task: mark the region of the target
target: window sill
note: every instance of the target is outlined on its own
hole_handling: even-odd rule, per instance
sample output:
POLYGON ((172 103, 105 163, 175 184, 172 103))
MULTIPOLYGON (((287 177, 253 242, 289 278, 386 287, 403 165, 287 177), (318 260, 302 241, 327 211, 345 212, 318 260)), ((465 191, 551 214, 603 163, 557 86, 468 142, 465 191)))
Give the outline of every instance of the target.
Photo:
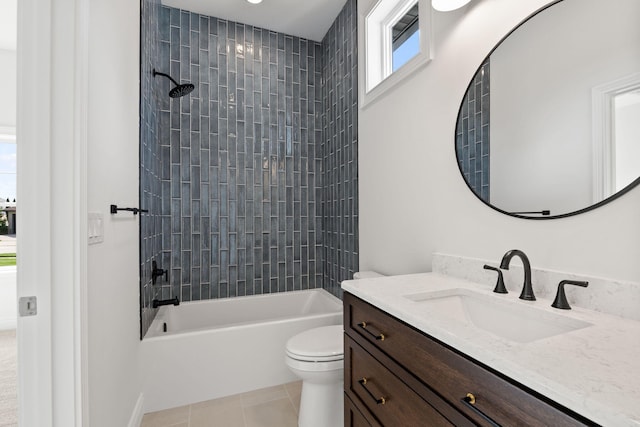
POLYGON ((403 82, 419 70, 425 67, 432 59, 423 53, 419 53, 400 68, 391 74, 368 92, 364 90, 365 85, 363 83, 360 95, 359 109, 364 110, 392 89, 403 82))

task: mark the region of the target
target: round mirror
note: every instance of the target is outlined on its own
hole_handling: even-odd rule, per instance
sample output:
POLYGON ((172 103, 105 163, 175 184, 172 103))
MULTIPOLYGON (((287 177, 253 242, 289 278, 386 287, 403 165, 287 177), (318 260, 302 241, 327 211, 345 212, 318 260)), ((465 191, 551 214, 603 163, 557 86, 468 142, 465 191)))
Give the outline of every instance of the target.
POLYGON ((525 218, 555 218, 573 215, 595 208, 625 193, 640 182, 640 24, 640 0, 562 0, 553 3, 528 18, 502 40, 483 62, 469 85, 458 114, 455 143, 458 166, 469 188, 486 204, 504 213, 525 218))

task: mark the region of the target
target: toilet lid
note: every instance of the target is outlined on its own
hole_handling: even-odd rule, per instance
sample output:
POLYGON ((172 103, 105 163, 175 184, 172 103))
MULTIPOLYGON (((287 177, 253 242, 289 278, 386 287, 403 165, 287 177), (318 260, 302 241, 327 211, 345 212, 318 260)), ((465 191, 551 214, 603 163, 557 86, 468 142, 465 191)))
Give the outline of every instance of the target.
POLYGON ((326 361, 339 360, 344 357, 343 336, 343 325, 333 325, 311 329, 296 335, 289 339, 286 345, 286 351, 288 356, 298 360, 317 361, 326 361))

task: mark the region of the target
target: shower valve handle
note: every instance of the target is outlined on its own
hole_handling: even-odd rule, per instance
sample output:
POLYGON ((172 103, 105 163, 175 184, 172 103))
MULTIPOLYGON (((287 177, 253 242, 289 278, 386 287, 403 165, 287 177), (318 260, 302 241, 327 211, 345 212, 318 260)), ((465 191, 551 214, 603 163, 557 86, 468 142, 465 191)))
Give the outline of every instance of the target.
POLYGON ((168 281, 168 269, 162 269, 157 267, 157 263, 154 259, 152 262, 152 283, 155 284, 157 280, 157 278, 163 275, 165 276, 165 281, 168 281))

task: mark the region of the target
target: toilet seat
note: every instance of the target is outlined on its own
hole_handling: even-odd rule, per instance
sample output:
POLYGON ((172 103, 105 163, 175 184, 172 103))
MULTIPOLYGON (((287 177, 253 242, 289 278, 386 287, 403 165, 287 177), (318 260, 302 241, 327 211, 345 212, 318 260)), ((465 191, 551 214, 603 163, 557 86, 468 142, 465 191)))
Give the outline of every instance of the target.
POLYGON ((343 329, 342 325, 334 325, 311 329, 294 336, 287 341, 286 348, 286 352, 287 356, 298 361, 309 362, 325 362, 340 361, 344 359, 343 336, 343 329))

